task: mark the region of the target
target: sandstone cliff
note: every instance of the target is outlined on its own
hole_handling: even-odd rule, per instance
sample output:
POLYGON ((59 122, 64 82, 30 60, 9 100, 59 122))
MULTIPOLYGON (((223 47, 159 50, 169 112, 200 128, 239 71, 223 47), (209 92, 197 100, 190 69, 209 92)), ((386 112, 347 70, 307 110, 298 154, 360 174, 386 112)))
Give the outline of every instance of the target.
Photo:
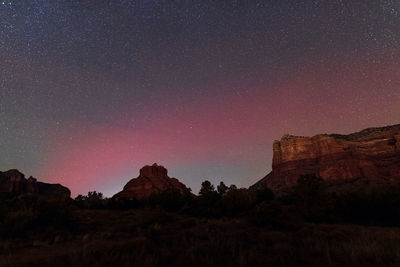
POLYGON ((59 184, 49 184, 36 181, 38 180, 30 176, 27 180, 24 174, 16 170, 11 170, 4 172, 0 172, 0 193, 10 195, 33 194, 37 194, 45 196, 49 196, 66 198, 70 198, 70 190, 67 188, 59 184))
POLYGON ((270 188, 274 191, 281 191, 296 185, 298 179, 301 175, 310 174, 314 174, 325 180, 328 184, 336 186, 357 185, 383 185, 400 184, 400 125, 377 128, 371 128, 355 133, 348 135, 331 134, 317 135, 313 137, 303 137, 287 135, 283 137, 280 141, 275 141, 273 145, 273 155, 272 172, 252 187, 254 189, 266 186, 270 188))
POLYGON ((188 190, 186 186, 180 182, 175 178, 169 178, 167 169, 162 166, 155 164, 151 166, 146 166, 141 169, 138 177, 131 180, 125 185, 122 191, 113 196, 114 198, 137 199, 143 199, 148 197, 152 194, 161 192, 170 189, 174 189, 178 190, 183 193, 188 190))

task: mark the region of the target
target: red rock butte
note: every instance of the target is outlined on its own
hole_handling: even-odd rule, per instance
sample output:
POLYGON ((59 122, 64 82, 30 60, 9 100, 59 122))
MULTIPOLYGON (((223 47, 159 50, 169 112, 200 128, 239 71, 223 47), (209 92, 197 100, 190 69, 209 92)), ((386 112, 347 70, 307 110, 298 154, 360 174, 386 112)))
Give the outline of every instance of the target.
POLYGON ((59 184, 50 184, 37 181, 37 178, 30 177, 26 179, 24 174, 15 169, 4 172, 0 172, 0 193, 3 194, 11 195, 32 194, 36 194, 44 196, 49 196, 68 199, 71 193, 69 189, 59 184))
POLYGON ((327 184, 344 188, 352 186, 373 185, 391 185, 400 184, 400 124, 378 128, 369 128, 359 132, 347 135, 331 134, 324 134, 311 137, 305 137, 286 135, 273 143, 273 157, 272 172, 260 181, 251 187, 255 189, 266 186, 276 192, 284 191, 297 184, 300 175, 313 174, 322 178, 327 184))
POLYGON ((125 185, 122 191, 113 196, 113 198, 122 199, 142 199, 147 198, 151 195, 155 193, 159 193, 166 190, 172 189, 179 190, 182 194, 188 190, 188 188, 176 178, 170 178, 168 175, 168 170, 164 167, 155 163, 151 166, 147 165, 142 168, 138 177, 131 180, 125 185))

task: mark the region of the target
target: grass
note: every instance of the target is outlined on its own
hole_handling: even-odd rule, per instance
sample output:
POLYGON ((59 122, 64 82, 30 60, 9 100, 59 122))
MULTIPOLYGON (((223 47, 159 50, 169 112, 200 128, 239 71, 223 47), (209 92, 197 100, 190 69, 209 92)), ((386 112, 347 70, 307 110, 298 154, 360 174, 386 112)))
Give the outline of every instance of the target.
POLYGON ((392 227, 378 227, 334 224, 318 224, 304 223, 292 229, 281 229, 270 226, 259 227, 244 218, 222 218, 218 219, 200 218, 157 210, 143 209, 125 211, 113 210, 77 210, 73 212, 80 229, 74 232, 42 229, 42 231, 29 233, 26 237, 0 240, 0 266, 100 266, 191 266, 400 266, 400 228, 392 227))

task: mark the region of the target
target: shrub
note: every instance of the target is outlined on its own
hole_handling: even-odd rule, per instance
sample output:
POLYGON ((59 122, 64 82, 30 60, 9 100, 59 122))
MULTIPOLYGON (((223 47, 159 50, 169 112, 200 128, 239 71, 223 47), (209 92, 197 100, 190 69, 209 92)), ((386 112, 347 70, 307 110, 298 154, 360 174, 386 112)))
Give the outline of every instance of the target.
POLYGON ((223 215, 234 216, 249 210, 256 204, 256 194, 252 192, 247 189, 238 189, 234 190, 229 190, 222 198, 219 203, 222 210, 223 215))
POLYGON ((400 187, 391 187, 389 188, 382 188, 362 189, 339 196, 337 202, 335 209, 335 214, 345 221, 359 224, 378 225, 400 226, 400 187))
POLYGON ((327 187, 324 181, 319 177, 313 174, 309 175, 305 175, 300 178, 297 185, 294 190, 291 197, 294 201, 297 208, 302 215, 306 220, 313 221, 323 221, 328 219, 327 216, 331 213, 334 208, 334 199, 331 194, 327 191, 327 187))
POLYGON ((0 236, 7 237, 22 237, 34 230, 47 228, 71 230, 75 230, 74 222, 71 209, 72 208, 69 201, 65 201, 50 199, 34 195, 22 195, 3 202, 0 208, 4 213, 0 220, 0 236))
POLYGON ((191 196, 190 191, 185 192, 182 194, 179 190, 173 189, 169 189, 158 193, 152 194, 148 200, 151 206, 156 207, 154 206, 158 206, 167 211, 177 211, 183 208, 185 204, 189 202, 191 198, 191 196))
POLYGON ((79 195, 74 199, 75 202, 77 206, 81 208, 94 209, 98 209, 105 208, 108 200, 104 198, 102 192, 90 191, 87 196, 79 195))

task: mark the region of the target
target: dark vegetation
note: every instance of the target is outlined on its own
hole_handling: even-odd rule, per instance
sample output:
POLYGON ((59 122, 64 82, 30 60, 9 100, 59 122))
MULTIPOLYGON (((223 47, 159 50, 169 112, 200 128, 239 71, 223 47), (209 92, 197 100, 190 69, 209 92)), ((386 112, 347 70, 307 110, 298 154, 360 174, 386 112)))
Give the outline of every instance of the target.
POLYGON ((277 197, 269 190, 252 191, 221 183, 215 187, 208 181, 204 182, 197 198, 189 190, 184 194, 172 190, 153 195, 147 200, 120 200, 105 198, 99 192, 89 192, 87 196, 79 196, 72 200, 63 201, 30 195, 20 196, 2 196, 0 202, 0 266, 38 265, 45 266, 221 266, 399 266, 400 260, 400 188, 367 188, 342 194, 332 193, 322 180, 310 175, 301 178, 298 185, 291 194, 277 197))

